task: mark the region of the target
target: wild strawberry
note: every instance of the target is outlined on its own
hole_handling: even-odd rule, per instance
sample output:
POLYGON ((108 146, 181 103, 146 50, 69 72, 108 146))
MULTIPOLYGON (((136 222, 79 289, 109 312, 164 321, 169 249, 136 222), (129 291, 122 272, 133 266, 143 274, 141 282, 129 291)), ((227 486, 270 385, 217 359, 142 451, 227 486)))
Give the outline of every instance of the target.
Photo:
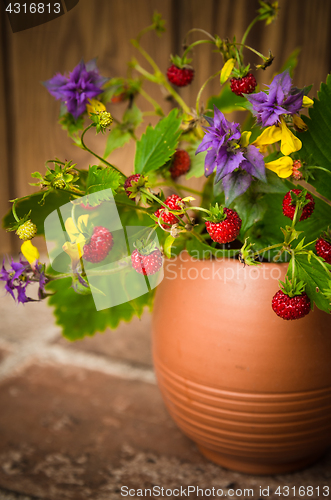
POLYGON ((272 302, 272 308, 277 315, 285 320, 291 320, 303 318, 305 316, 310 312, 310 302, 309 298, 305 292, 291 297, 287 294, 280 290, 273 296, 272 302))
POLYGON ((183 87, 189 85, 192 81, 194 77, 194 70, 191 68, 185 67, 181 68, 176 66, 177 65, 172 64, 168 69, 167 71, 167 75, 169 82, 179 87, 183 87))
POLYGON ((302 173, 299 169, 303 166, 302 165, 300 160, 296 160, 293 162, 292 169, 292 177, 296 180, 301 180, 303 177, 302 173))
POLYGON ((207 231, 210 235, 211 239, 214 241, 222 244, 231 242, 235 240, 239 234, 242 222, 237 212, 231 209, 225 207, 223 210, 218 208, 217 206, 211 208, 212 213, 213 212, 212 208, 218 209, 219 211, 219 217, 216 213, 216 220, 219 218, 224 217, 224 219, 214 223, 215 217, 211 217, 211 220, 208 220, 205 222, 207 231))
MULTIPOLYGON (((160 207, 154 214, 156 217, 160 218, 161 222, 166 223, 161 225, 164 229, 168 229, 172 225, 178 222, 178 217, 182 218, 184 214, 181 214, 177 216, 169 212, 168 213, 164 207, 160 207)), ((168 206, 170 210, 181 210, 181 206, 178 203, 182 198, 175 194, 173 194, 166 199, 164 203, 168 206)))
POLYGON ((130 198, 131 191, 130 191, 127 189, 132 187, 132 182, 138 182, 141 176, 141 174, 134 174, 130 176, 129 176, 126 180, 124 184, 124 188, 126 192, 126 193, 130 198))
MULTIPOLYGON (((296 203, 292 199, 291 193, 294 193, 294 195, 299 196, 303 191, 299 189, 293 189, 286 194, 283 200, 283 214, 293 220, 295 212, 296 207, 296 203)), ((305 199, 310 201, 303 207, 301 216, 299 221, 305 220, 311 216, 314 210, 315 203, 314 199, 310 193, 306 193, 305 199)))
POLYGON ((171 176, 174 180, 178 178, 180 176, 188 172, 190 168, 191 161, 189 155, 185 150, 181 149, 177 149, 173 157, 172 164, 169 170, 171 174, 171 176))
POLYGON ((256 87, 257 83, 255 78, 253 74, 251 73, 247 73, 246 76, 239 78, 232 78, 230 81, 230 87, 232 92, 239 96, 241 96, 244 94, 249 94, 253 93, 256 87))
POLYGON ((89 243, 85 244, 83 248, 84 255, 83 256, 85 260, 89 262, 96 263, 100 262, 106 258, 114 243, 112 233, 107 229, 101 226, 97 226, 93 228, 93 233, 90 239, 89 243))
POLYGON ((28 220, 22 224, 17 228, 16 233, 19 237, 21 239, 25 241, 30 240, 37 234, 37 228, 35 224, 30 220, 28 220))
POLYGON ((159 249, 157 249, 146 255, 140 253, 137 249, 132 252, 131 256, 131 260, 133 268, 139 273, 145 275, 152 275, 156 273, 161 269, 162 265, 162 255, 159 249))
POLYGON ((324 238, 320 237, 317 241, 315 247, 317 255, 321 257, 329 264, 331 264, 331 243, 325 240, 324 238))

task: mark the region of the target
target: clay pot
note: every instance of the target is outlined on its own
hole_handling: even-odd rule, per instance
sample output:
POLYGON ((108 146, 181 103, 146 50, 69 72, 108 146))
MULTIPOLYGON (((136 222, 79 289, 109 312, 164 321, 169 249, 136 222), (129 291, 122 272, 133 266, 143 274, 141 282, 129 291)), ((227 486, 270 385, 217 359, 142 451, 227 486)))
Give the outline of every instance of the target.
POLYGON ((167 262, 164 279, 157 289, 153 321, 153 356, 158 383, 169 412, 182 431, 196 442, 201 452, 211 460, 227 468, 247 473, 264 474, 286 473, 303 467, 317 459, 331 444, 331 317, 317 309, 301 320, 287 321, 280 318, 272 311, 271 300, 278 287, 278 279, 284 279, 287 265, 267 263, 260 266, 244 266, 237 261, 229 259, 222 261, 193 261, 186 252, 176 259, 167 262))

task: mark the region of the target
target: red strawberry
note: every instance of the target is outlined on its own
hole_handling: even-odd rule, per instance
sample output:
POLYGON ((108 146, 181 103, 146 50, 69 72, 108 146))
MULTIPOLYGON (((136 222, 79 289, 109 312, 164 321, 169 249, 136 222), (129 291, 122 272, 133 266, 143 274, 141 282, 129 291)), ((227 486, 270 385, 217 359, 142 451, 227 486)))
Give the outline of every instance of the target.
MULTIPOLYGON (((164 229, 168 229, 172 224, 178 223, 178 217, 182 218, 184 214, 181 214, 177 216, 171 213, 166 213, 166 209, 164 207, 160 207, 154 214, 158 219, 161 215, 161 221, 167 223, 165 224, 161 224, 161 225, 164 229)), ((180 210, 181 208, 179 204, 178 206, 178 203, 182 198, 175 194, 174 194, 170 196, 165 200, 165 204, 172 210, 180 210)))
POLYGON ((223 220, 218 222, 205 221, 206 228, 212 240, 219 243, 228 243, 235 240, 239 234, 242 222, 237 212, 228 208, 224 208, 223 211, 227 217, 223 220))
POLYGON ((185 150, 181 149, 177 149, 173 157, 172 165, 171 166, 169 170, 170 170, 171 176, 174 180, 180 176, 188 172, 190 168, 191 161, 189 155, 185 150))
POLYGON ((272 308, 277 315, 285 320, 291 320, 303 318, 305 316, 310 312, 310 302, 309 298, 305 292, 302 292, 301 294, 291 297, 283 292, 282 290, 279 290, 274 296, 272 300, 272 308))
MULTIPOLYGON (((286 194, 283 200, 283 214, 293 220, 295 212, 296 204, 292 202, 291 192, 296 193, 294 194, 299 195, 303 191, 299 189, 293 189, 286 194)), ((301 221, 306 219, 310 217, 313 213, 315 204, 314 199, 310 193, 306 193, 306 199, 311 201, 306 205, 305 205, 303 209, 302 214, 299 220, 301 221)))
POLYGON ((162 266, 162 255, 159 249, 157 249, 146 255, 142 254, 137 249, 132 252, 131 257, 132 265, 135 270, 139 273, 145 275, 152 275, 158 272, 162 266))
POLYGON ((180 68, 173 64, 168 68, 167 73, 167 75, 169 82, 179 87, 183 87, 189 85, 192 81, 194 77, 194 70, 191 68, 180 68))
POLYGON ((315 246, 317 255, 323 258, 327 263, 331 264, 331 243, 327 241, 323 238, 319 238, 317 241, 315 246))
POLYGON ((247 75, 243 77, 239 78, 232 78, 230 81, 230 87, 232 92, 239 96, 241 96, 244 94, 249 94, 253 93, 256 87, 257 83, 255 78, 253 74, 251 73, 247 73, 247 75))
POLYGON ((86 261, 94 263, 98 263, 106 258, 114 243, 112 233, 107 229, 101 226, 97 226, 93 228, 93 233, 88 244, 85 244, 83 248, 84 254, 83 256, 86 261))
POLYGON ((131 192, 127 189, 132 187, 132 181, 136 182, 140 179, 141 175, 142 174, 132 174, 134 175, 129 176, 126 180, 124 184, 124 188, 126 192, 126 194, 130 197, 131 192))

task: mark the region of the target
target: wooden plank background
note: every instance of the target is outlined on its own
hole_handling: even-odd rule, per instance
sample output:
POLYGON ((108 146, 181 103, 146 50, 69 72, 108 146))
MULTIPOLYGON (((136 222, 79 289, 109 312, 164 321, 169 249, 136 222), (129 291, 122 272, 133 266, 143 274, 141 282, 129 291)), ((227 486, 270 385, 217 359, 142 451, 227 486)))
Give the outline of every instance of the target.
MULTIPOLYGON (((187 31, 196 26, 219 36, 240 39, 258 7, 258 0, 80 0, 77 6, 63 16, 43 25, 13 34, 1 3, 0 98, 0 159, 1 171, 0 194, 0 216, 4 214, 9 206, 7 200, 31 192, 35 189, 29 186, 31 172, 37 170, 44 172, 45 161, 56 156, 76 161, 79 167, 87 167, 91 157, 71 144, 65 133, 57 123, 59 103, 52 98, 40 82, 49 79, 57 72, 69 72, 82 58, 87 61, 97 56, 101 74, 109 77, 126 75, 127 61, 134 56, 142 60, 129 42, 139 31, 150 23, 154 10, 161 12, 167 23, 167 30, 160 39, 152 33, 146 35, 143 44, 164 72, 169 67, 169 54, 180 53, 182 41, 187 31)), ((286 58, 297 47, 301 47, 301 58, 295 74, 295 83, 298 87, 314 83, 313 96, 330 70, 331 0, 279 0, 280 10, 278 21, 268 27, 260 22, 246 41, 265 54, 271 49, 275 56, 274 65, 264 72, 256 72, 259 83, 269 83, 273 73, 279 69, 286 58)), ((194 106, 196 94, 206 78, 217 71, 221 63, 221 55, 211 52, 209 45, 203 45, 195 48, 193 56, 196 76, 191 86, 181 90, 182 96, 190 106, 194 106)), ((127 173, 131 171, 134 152, 133 144, 113 154, 111 160, 127 173)), ((17 238, 0 229, 0 254, 17 249, 17 238)), ((93 149, 104 151, 92 132, 86 139, 93 149)), ((217 78, 209 86, 203 97, 220 92, 217 78)), ((154 98, 161 99, 161 94, 152 84, 146 87, 154 98)), ((123 112, 123 104, 111 109, 114 114, 123 112)), ((250 62, 255 63, 257 58, 252 57, 250 62)), ((190 40, 197 39, 195 34, 190 40)))

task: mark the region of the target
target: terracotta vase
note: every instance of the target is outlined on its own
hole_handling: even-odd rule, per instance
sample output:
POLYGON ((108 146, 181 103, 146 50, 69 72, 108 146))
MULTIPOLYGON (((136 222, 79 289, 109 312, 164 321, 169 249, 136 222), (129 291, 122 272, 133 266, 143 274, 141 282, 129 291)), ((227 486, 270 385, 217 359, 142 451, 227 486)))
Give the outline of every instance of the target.
POLYGON ((287 265, 267 263, 260 266, 244 266, 237 261, 229 259, 221 261, 195 261, 186 253, 182 253, 178 258, 167 262, 164 279, 157 289, 153 321, 153 356, 158 383, 169 412, 182 431, 196 442, 201 452, 211 460, 227 468, 247 473, 264 474, 285 473, 304 467, 322 455, 331 444, 331 316, 316 309, 303 319, 294 321, 284 321, 272 311, 271 300, 278 287, 278 279, 284 279, 287 265))

